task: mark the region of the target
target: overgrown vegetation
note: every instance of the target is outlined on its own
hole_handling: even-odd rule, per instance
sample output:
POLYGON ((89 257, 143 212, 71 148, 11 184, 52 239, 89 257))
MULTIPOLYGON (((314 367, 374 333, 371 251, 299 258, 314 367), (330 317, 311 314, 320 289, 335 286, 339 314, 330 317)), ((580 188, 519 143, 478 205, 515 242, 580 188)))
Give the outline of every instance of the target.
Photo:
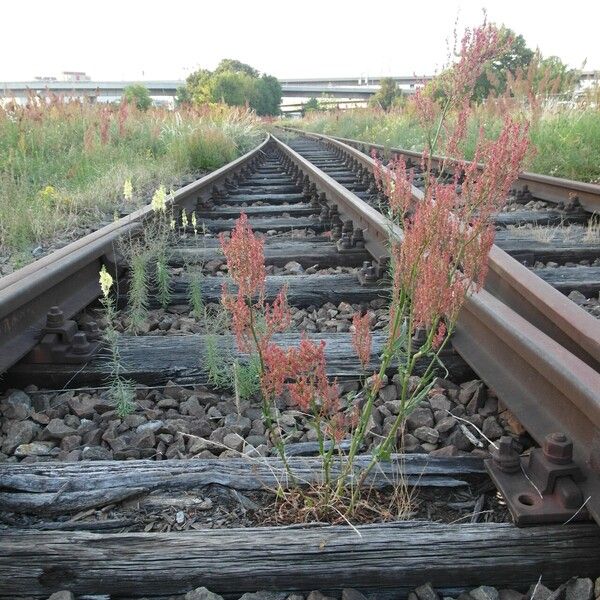
POLYGON ((148 89, 142 84, 133 84, 126 87, 123 92, 122 98, 122 102, 128 103, 136 106, 137 109, 144 111, 149 109, 153 103, 148 89))
POLYGON ((129 328, 131 332, 138 333, 146 321, 150 296, 152 291, 160 304, 164 309, 169 304, 171 293, 171 285, 170 272, 168 266, 170 235, 174 225, 171 207, 167 205, 167 196, 165 188, 161 185, 153 194, 151 204, 154 211, 154 218, 146 223, 141 234, 134 238, 127 238, 120 243, 120 249, 129 265, 130 272, 128 294, 128 306, 129 328))
POLYGON ((282 92, 280 84, 275 77, 265 74, 261 74, 251 66, 236 60, 224 59, 219 64, 215 70, 200 69, 188 76, 185 86, 179 89, 177 98, 179 104, 186 103, 200 105, 220 102, 230 106, 247 106, 256 111, 257 115, 279 115, 282 92))
POLYGON ((100 300, 104 308, 106 323, 103 336, 104 342, 109 352, 111 368, 111 374, 108 391, 110 397, 115 404, 117 413, 120 417, 124 417, 134 411, 135 384, 122 376, 123 369, 118 344, 118 334, 115 328, 116 308, 116 303, 111 294, 114 280, 103 265, 99 274, 99 281, 102 293, 100 300))
MULTIPOLYGON (((537 112, 531 122, 530 135, 534 150, 525 163, 525 168, 533 172, 583 181, 600 183, 600 105, 562 103, 548 100, 537 112)), ((425 131, 412 111, 409 100, 408 108, 393 108, 388 112, 374 108, 307 113, 304 119, 293 122, 293 126, 328 135, 357 139, 369 142, 421 152, 426 146, 425 131)), ((478 108, 468 122, 468 136, 464 143, 466 157, 472 158, 478 131, 481 126, 491 139, 498 132, 502 122, 503 114, 520 114, 533 117, 531 109, 527 108, 514 113, 499 111, 490 102, 478 108)))
MULTIPOLYGON (((506 117, 530 123, 530 138, 534 149, 525 164, 526 169, 539 173, 591 182, 600 182, 600 91, 594 89, 576 99, 572 95, 578 72, 570 70, 556 57, 544 57, 528 48, 521 36, 516 36, 506 29, 494 27, 500 41, 504 44, 501 54, 487 62, 477 80, 470 97, 471 109, 466 123, 467 133, 459 152, 469 159, 473 158, 480 129, 490 139, 494 139, 498 134, 506 117)), ((378 106, 348 110, 307 112, 302 120, 294 121, 294 126, 324 134, 357 139, 419 152, 428 147, 427 129, 419 115, 418 101, 423 97, 443 101, 445 82, 454 78, 453 67, 449 67, 434 81, 426 85, 421 94, 390 102, 389 110, 385 110, 387 103, 375 102, 378 106)), ((458 114, 449 114, 448 121, 456 119, 458 114)))
POLYGON ((386 111, 395 105, 401 105, 403 97, 402 91, 398 87, 393 78, 382 78, 380 82, 380 89, 370 98, 369 105, 375 107, 380 108, 386 111))
POLYGON ((161 183, 168 185, 186 173, 218 168, 257 144, 262 135, 260 123, 252 113, 244 109, 223 107, 182 107, 175 111, 156 108, 141 111, 127 102, 118 106, 68 102, 56 97, 46 101, 33 96, 25 106, 10 104, 0 109, 0 254, 10 257, 15 267, 33 260, 32 250, 58 238, 70 239, 82 228, 112 219, 115 210, 128 201, 123 196, 124 181, 129 180, 136 191, 133 200, 136 204, 161 183))
MULTIPOLYGON (((494 237, 493 217, 506 201, 508 189, 516 177, 529 148, 528 124, 506 118, 492 143, 480 134, 472 156, 485 167, 479 172, 476 163, 465 162, 464 150, 468 132, 466 125, 475 112, 471 100, 476 83, 486 63, 502 53, 506 43, 491 26, 486 25, 466 31, 458 59, 439 86, 443 93, 436 98, 418 92, 414 104, 415 116, 423 130, 429 157, 443 150, 457 157, 450 166, 463 177, 447 181, 432 174, 431 164, 425 164, 424 197, 416 203, 412 195, 412 173, 401 158, 387 164, 377 161, 375 176, 390 218, 402 231, 402 237, 390 232, 391 289, 387 338, 375 364, 373 358, 370 313, 354 315, 352 343, 365 373, 361 391, 353 399, 343 401, 337 383, 328 379, 325 342, 316 343, 304 336, 296 347, 281 347, 275 334, 287 330, 292 319, 283 288, 272 302, 266 302, 264 241, 254 235, 243 213, 230 237, 220 236, 229 276, 237 288, 234 292, 223 286, 222 303, 230 315, 239 350, 258 359, 263 422, 287 472, 292 490, 278 490, 282 499, 293 497, 299 514, 308 507, 317 520, 328 519, 334 511, 348 519, 355 517, 369 472, 381 461, 388 460, 401 438, 407 417, 434 389, 436 372, 444 372, 441 354, 454 330, 458 315, 469 294, 480 289, 485 280, 488 256, 494 237), (308 415, 317 439, 322 466, 322 484, 308 495, 297 485, 295 475, 287 460, 283 432, 279 424, 279 403, 284 400, 308 415), (358 468, 355 461, 369 431, 379 393, 393 372, 397 393, 393 423, 379 436, 366 466, 358 468), (340 441, 349 441, 348 451, 341 451, 340 441), (333 469, 334 460, 339 462, 339 470, 333 469), (422 375, 415 377, 418 364, 422 375)), ((407 486, 399 485, 402 505, 411 504, 407 486)))

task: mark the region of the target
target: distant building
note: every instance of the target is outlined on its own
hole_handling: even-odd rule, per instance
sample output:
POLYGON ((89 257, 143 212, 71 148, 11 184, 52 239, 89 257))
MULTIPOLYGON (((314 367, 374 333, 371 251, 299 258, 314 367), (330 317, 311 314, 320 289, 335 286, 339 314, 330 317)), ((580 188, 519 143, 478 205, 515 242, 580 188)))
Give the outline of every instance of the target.
POLYGON ((91 77, 84 72, 70 71, 62 71, 60 78, 61 81, 90 81, 91 77))

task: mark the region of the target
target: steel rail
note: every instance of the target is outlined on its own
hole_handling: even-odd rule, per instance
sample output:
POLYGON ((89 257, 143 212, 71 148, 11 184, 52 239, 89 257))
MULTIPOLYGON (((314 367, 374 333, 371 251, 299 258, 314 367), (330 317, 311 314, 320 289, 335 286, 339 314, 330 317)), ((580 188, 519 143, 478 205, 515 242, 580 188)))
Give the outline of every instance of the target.
MULTIPOLYGON (((567 203, 572 199, 576 197, 584 209, 591 213, 600 212, 600 185, 523 171, 513 186, 514 191, 528 191, 536 198, 553 203, 567 203)), ((355 148, 370 156, 371 150, 377 150, 403 156, 420 163, 422 156, 421 152, 408 150, 352 139, 334 136, 324 136, 330 139, 338 141, 355 148)), ((432 155, 432 164, 436 167, 445 162, 450 166, 446 169, 452 171, 451 165, 457 162, 457 159, 436 155, 432 155)), ((323 135, 290 127, 282 127, 286 130, 305 135, 309 134, 316 135, 323 135)), ((480 164, 477 166, 481 169, 484 165, 480 164)))
MULTIPOLYGON (((497 246, 493 246, 489 258, 489 271, 485 288, 546 334, 596 370, 600 370, 600 322, 542 279, 497 246)), ((372 171, 376 163, 373 158, 339 140, 320 134, 310 133, 304 135, 323 141, 343 151, 372 171)), ((415 199, 421 199, 423 194, 419 189, 413 186, 412 192, 415 199)))
MULTIPOLYGON (((458 320, 453 345, 474 370, 497 394, 500 399, 515 415, 540 446, 549 434, 564 431, 573 441, 573 459, 587 478, 580 486, 588 501, 587 506, 593 517, 600 523, 600 372, 598 368, 600 333, 600 323, 497 247, 490 254, 491 286, 468 298, 458 320), (556 320, 554 329, 548 325, 556 320)), ((342 142, 317 134, 309 134, 338 148, 365 165, 373 166, 373 159, 342 142)), ((369 214, 374 210, 344 187, 339 185, 332 200, 342 202, 344 206, 363 207, 364 212, 369 214)), ((391 232, 398 236, 398 230, 385 218, 372 221, 372 227, 380 229, 381 237, 391 232)), ((283 150, 301 167, 309 162, 290 148, 283 150)), ((321 180, 332 190, 331 178, 321 172, 321 180)), ((319 170, 311 164, 308 173, 319 175, 319 170)), ((423 194, 414 187, 415 199, 423 194)), ((316 178, 317 189, 322 187, 316 178)))
MULTIPOLYGON (((82 310, 100 295, 98 274, 102 264, 116 261, 116 244, 118 239, 141 228, 145 220, 151 218, 153 212, 151 206, 145 206, 111 224, 104 227, 0 279, 0 374, 12 366, 36 345, 48 311, 53 306, 59 306, 67 319, 82 310)), ((269 136, 259 145, 242 156, 172 194, 167 202, 191 209, 198 198, 204 198, 210 195, 212 187, 237 171, 259 154, 269 142, 269 136)))
MULTIPOLYGON (((577 356, 558 340, 554 340, 523 314, 519 314, 502 299, 483 291, 468 300, 460 318, 456 334, 455 346, 479 374, 494 387, 499 397, 515 414, 539 443, 549 433, 562 430, 573 438, 575 458, 588 478, 581 486, 591 499, 588 505, 591 514, 600 520, 600 373, 577 356)), ((5 334, 0 345, 0 363, 8 366, 35 344, 46 311, 59 298, 63 300, 61 307, 69 315, 75 314, 100 294, 97 278, 99 265, 114 249, 115 240, 150 216, 152 210, 147 207, 82 239, 0 281, 0 330, 5 334)), ((178 191, 171 200, 177 204, 193 207, 198 198, 210 193, 210 188, 253 158, 271 140, 278 149, 292 160, 339 209, 340 213, 365 230, 368 249, 377 260, 387 257, 389 235, 401 237, 402 231, 384 216, 275 137, 270 137, 257 148, 208 176, 178 191)), ((328 140, 367 165, 373 159, 340 142, 328 140)))

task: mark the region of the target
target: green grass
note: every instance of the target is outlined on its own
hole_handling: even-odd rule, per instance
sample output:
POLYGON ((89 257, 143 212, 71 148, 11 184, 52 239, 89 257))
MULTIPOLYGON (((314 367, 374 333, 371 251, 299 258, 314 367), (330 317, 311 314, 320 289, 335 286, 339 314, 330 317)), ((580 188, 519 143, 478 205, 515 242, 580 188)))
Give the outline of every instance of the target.
POLYGON ((215 169, 232 160, 258 143, 263 135, 259 120, 243 110, 222 108, 173 111, 157 108, 142 112, 130 106, 125 119, 117 106, 70 103, 57 100, 47 106, 32 104, 26 107, 0 107, 0 254, 9 256, 16 267, 32 260, 31 249, 57 238, 67 238, 76 228, 97 223, 113 213, 122 201, 123 185, 126 179, 131 179, 134 191, 133 202, 141 202, 141 195, 162 183, 168 186, 182 175, 200 170, 215 169))
MULTIPOLYGON (((584 181, 600 183, 600 110, 596 108, 546 108, 533 122, 531 136, 534 150, 525 168, 533 172, 584 181)), ((409 150, 421 151, 424 146, 423 132, 415 117, 407 109, 395 109, 387 113, 375 108, 315 112, 298 121, 286 121, 285 124, 319 133, 361 140, 409 150)), ((469 137, 465 146, 467 156, 472 156, 479 125, 483 126, 487 134, 492 137, 500 130, 501 117, 484 108, 476 112, 476 118, 469 124, 469 137)))

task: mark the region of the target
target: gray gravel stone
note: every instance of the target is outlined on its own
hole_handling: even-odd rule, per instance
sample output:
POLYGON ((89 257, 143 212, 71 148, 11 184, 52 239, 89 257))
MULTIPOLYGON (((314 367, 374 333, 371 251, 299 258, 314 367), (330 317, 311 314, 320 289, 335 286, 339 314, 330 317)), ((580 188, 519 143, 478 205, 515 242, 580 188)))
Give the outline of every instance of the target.
POLYGON ((429 399, 429 403, 433 411, 440 410, 446 411, 451 409, 452 403, 448 400, 444 394, 436 394, 429 399))
POLYGON ((235 433, 229 433, 223 437, 223 442, 225 446, 234 450, 238 451, 242 449, 244 441, 242 437, 235 433))
POLYGON ((32 442, 27 444, 22 444, 17 447, 14 452, 15 456, 21 457, 30 456, 46 456, 50 455, 54 445, 52 442, 32 442))
POLYGON ((67 436, 72 435, 76 433, 75 429, 65 424, 62 419, 55 418, 50 421, 42 433, 42 437, 45 439, 61 439, 67 436))
POLYGON ((383 402, 388 402, 396 400, 398 396, 398 392, 395 385, 387 385, 380 390, 379 395, 383 402))
POLYGON ((342 596, 341 600, 366 600, 366 597, 359 591, 355 589, 351 588, 344 588, 342 591, 342 596))
POLYGON ((141 424, 136 427, 136 433, 140 434, 147 433, 157 433, 160 429, 164 427, 164 422, 161 420, 155 420, 153 421, 149 421, 141 424))
POLYGON ((594 596, 594 582, 588 578, 578 578, 568 583, 565 592, 565 600, 593 600, 594 596))
POLYGON ((430 583, 427 583, 421 586, 420 586, 414 590, 414 592, 419 600, 439 600, 439 596, 430 583))
POLYGON ((495 440, 500 438, 504 434, 504 430, 498 423, 494 416, 488 416, 484 421, 481 429, 484 435, 491 440, 495 440))
POLYGON ((420 427, 432 427, 434 423, 433 413, 430 408, 424 407, 418 407, 408 416, 407 420, 407 424, 410 429, 416 429, 420 427))
POLYGON ((469 451, 473 448, 472 444, 460 428, 456 428, 455 430, 450 433, 447 439, 448 445, 454 445, 458 450, 465 451, 469 451))
POLYGON ((436 423, 435 428, 439 433, 445 433, 449 431, 456 425, 457 421, 454 417, 448 416, 443 418, 438 422, 436 423))
POLYGON ((8 428, 2 447, 2 453, 11 454, 19 445, 30 443, 39 429, 32 421, 13 421, 8 428))
POLYGON ((2 401, 4 417, 8 419, 23 420, 27 418, 32 413, 32 406, 30 397, 24 392, 20 390, 14 390, 2 401))
POLYGON ((239 600, 285 600, 288 596, 287 592, 269 591, 256 591, 258 592, 246 593, 241 596, 239 600))
POLYGON ((247 417, 243 416, 239 416, 236 414, 228 414, 224 420, 223 425, 229 429, 233 432, 242 435, 246 435, 250 431, 252 424, 251 420, 247 417))
POLYGON ((552 594, 551 590, 541 583, 531 585, 526 595, 530 600, 546 600, 552 594))
POLYGON ((82 460, 111 460, 113 457, 112 452, 105 448, 101 446, 86 446, 82 451, 82 460))
POLYGON ((199 587, 192 591, 188 592, 185 596, 185 600, 223 600, 222 596, 219 595, 211 591, 204 587, 199 587))
POLYGON ((284 269, 290 273, 293 274, 299 274, 303 272, 304 270, 300 263, 299 263, 295 261, 290 261, 284 265, 284 269))
POLYGON ((470 591, 469 594, 474 600, 499 600, 499 592, 494 587, 486 586, 482 586, 470 591))
POLYGON ((48 599, 49 600, 75 600, 75 597, 73 593, 69 591, 63 590, 62 591, 56 592, 51 595, 48 599))
POLYGON ((416 438, 420 440, 428 443, 433 444, 437 443, 439 437, 439 433, 437 430, 430 427, 420 427, 415 429, 413 433, 416 438))

